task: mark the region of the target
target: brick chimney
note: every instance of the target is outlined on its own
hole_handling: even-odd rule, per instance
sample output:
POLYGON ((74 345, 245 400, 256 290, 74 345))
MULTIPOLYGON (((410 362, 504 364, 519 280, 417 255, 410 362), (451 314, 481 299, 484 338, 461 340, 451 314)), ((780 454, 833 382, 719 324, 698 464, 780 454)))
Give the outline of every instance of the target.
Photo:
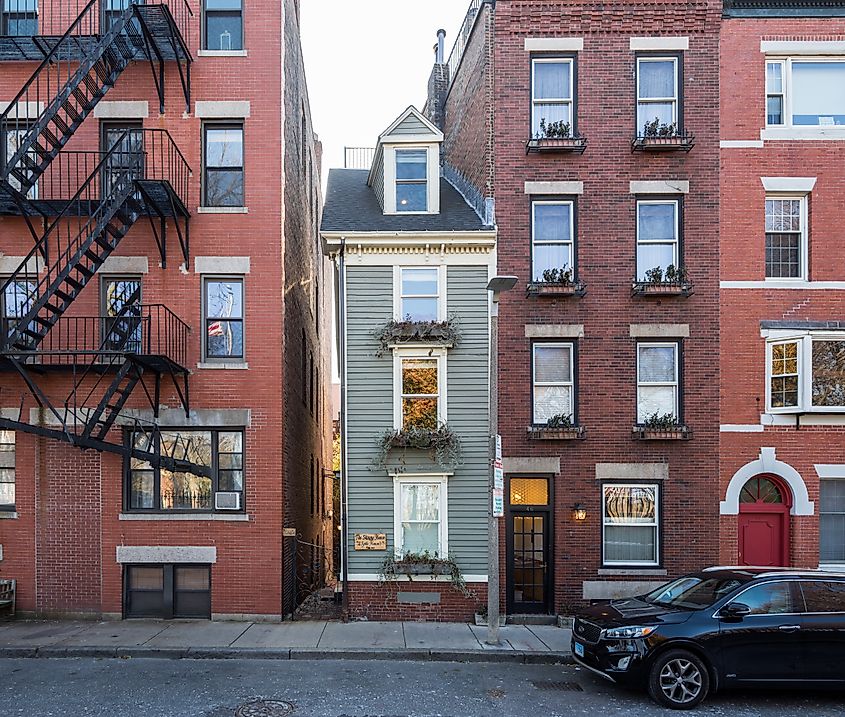
POLYGON ((449 85, 449 69, 445 57, 445 43, 446 31, 442 29, 437 32, 438 40, 434 47, 435 61, 428 83, 427 98, 423 111, 424 115, 442 131, 445 127, 445 101, 449 85))

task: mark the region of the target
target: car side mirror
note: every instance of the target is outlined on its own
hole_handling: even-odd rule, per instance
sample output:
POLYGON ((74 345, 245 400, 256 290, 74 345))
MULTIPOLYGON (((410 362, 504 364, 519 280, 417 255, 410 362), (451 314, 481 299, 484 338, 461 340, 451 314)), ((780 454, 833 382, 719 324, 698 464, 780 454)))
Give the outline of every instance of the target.
POLYGON ((746 604, 739 602, 732 602, 723 607, 721 611, 721 616, 726 618, 737 619, 741 619, 751 613, 751 608, 746 604))

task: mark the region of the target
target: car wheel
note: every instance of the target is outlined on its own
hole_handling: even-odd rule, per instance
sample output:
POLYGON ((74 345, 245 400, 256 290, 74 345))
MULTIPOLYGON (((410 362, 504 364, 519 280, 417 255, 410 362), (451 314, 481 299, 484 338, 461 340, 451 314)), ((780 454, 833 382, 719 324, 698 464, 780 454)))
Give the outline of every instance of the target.
POLYGON ((659 704, 674 709, 692 709, 704 700, 710 689, 710 675, 707 667, 702 660, 692 653, 684 650, 672 650, 656 658, 649 673, 648 688, 649 695, 659 704))

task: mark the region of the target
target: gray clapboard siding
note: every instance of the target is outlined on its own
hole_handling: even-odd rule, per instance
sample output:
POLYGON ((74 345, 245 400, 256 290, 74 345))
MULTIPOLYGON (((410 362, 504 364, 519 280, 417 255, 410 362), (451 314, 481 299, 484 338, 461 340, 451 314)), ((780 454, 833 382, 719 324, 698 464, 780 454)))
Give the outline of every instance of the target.
POLYGON ((410 115, 394 129, 391 135, 416 135, 420 134, 431 135, 432 133, 429 127, 428 127, 417 117, 413 115, 410 115))
MULTIPOLYGON (((448 352, 446 367, 448 421, 461 439, 464 462, 448 480, 449 530, 449 550, 466 574, 486 574, 488 452, 489 448, 488 401, 488 295, 486 291, 488 274, 486 265, 474 267, 447 267, 447 311, 460 321, 461 342, 448 352)), ((377 346, 372 330, 392 317, 393 267, 351 267, 347 269, 347 436, 350 545, 355 532, 387 533, 389 550, 393 549, 393 480, 385 470, 372 467, 378 437, 393 425, 393 355, 375 357, 377 346)), ((406 472, 442 472, 425 451, 393 451, 390 465, 402 463, 406 472)), ((349 568, 351 573, 377 573, 385 554, 381 552, 357 552, 349 548, 349 568)))
POLYGON ((373 188, 380 206, 384 210, 384 194, 385 190, 384 185, 384 158, 383 151, 377 151, 375 158, 375 166, 373 170, 373 188))

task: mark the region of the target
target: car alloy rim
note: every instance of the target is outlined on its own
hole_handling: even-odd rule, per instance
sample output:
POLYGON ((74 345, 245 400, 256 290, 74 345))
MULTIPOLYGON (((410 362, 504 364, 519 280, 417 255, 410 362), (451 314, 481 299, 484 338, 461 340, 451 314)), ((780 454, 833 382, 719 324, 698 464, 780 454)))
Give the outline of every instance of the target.
POLYGON ((700 694, 702 687, 702 676, 699 670, 691 661, 681 658, 676 658, 666 663, 660 673, 660 686, 662 691, 667 698, 676 703, 683 704, 692 701, 700 694))

